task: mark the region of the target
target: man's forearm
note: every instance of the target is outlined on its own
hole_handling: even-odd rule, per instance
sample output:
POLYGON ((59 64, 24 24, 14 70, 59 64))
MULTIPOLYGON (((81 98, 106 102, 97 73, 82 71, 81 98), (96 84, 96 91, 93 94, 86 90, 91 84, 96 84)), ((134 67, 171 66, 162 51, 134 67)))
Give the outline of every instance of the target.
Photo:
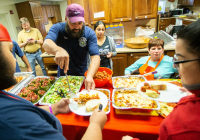
POLYGON ((22 43, 18 44, 20 48, 25 47, 27 44, 27 42, 22 43))
POLYGON ((89 125, 84 135, 81 140, 95 140, 93 139, 98 140, 102 140, 102 132, 101 127, 97 124, 89 124, 89 125))
POLYGON ((38 44, 43 44, 43 40, 42 39, 40 40, 35 40, 35 43, 38 44))
POLYGON ((91 56, 91 60, 88 70, 87 76, 89 76, 93 77, 97 71, 100 65, 100 56, 98 55, 93 55, 95 56, 91 56))
POLYGON ((55 44, 51 39, 46 39, 43 44, 43 47, 45 51, 49 54, 51 54, 55 55, 56 53, 60 48, 60 47, 55 44))
POLYGON ((26 64, 27 68, 31 68, 31 67, 27 58, 24 54, 21 58, 24 63, 26 64))

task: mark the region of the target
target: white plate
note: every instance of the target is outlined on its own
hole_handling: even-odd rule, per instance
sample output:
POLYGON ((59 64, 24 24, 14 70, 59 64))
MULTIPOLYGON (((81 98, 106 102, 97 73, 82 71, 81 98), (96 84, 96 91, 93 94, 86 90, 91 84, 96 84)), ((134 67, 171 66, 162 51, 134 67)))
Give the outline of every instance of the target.
MULTIPOLYGON (((153 100, 164 102, 179 102, 179 101, 182 97, 187 96, 186 92, 182 92, 180 89, 180 87, 170 83, 161 81, 159 82, 163 82, 162 83, 167 85, 167 90, 157 90, 161 93, 160 94, 158 98, 152 98, 146 95, 144 91, 143 93, 141 90, 142 85, 143 86, 145 82, 138 84, 137 89, 141 95, 142 94, 144 96, 153 100)), ((154 81, 150 81, 146 82, 149 83, 151 86, 151 83, 156 82, 154 81)))
MULTIPOLYGON (((71 100, 70 102, 71 102, 69 105, 70 110, 76 114, 79 115, 84 116, 88 116, 92 115, 92 112, 88 112, 86 111, 86 107, 85 105, 80 107, 78 107, 77 102, 71 100)), ((103 93, 99 91, 95 90, 90 90, 90 92, 87 91, 87 90, 83 90, 75 95, 79 96, 80 94, 84 94, 88 93, 90 95, 97 93, 98 93, 98 94, 100 98, 101 104, 103 105, 103 109, 102 110, 107 106, 108 101, 107 96, 103 93)))

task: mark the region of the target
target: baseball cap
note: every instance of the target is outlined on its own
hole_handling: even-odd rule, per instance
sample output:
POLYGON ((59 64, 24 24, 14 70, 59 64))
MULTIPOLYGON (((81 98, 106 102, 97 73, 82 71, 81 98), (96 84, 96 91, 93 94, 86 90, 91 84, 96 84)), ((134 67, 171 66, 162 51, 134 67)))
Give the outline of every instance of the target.
POLYGON ((69 19, 71 23, 79 22, 80 21, 85 22, 84 17, 84 10, 82 6, 78 4, 72 4, 68 6, 66 10, 66 15, 69 19))
POLYGON ((12 41, 8 32, 6 28, 0 23, 0 42, 7 41, 8 42, 12 42, 12 41))

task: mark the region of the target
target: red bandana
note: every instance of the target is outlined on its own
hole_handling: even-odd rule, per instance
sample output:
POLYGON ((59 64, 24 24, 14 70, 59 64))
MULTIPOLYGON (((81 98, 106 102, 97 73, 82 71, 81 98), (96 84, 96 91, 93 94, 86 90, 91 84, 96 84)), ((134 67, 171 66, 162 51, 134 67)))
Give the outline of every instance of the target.
POLYGON ((0 42, 4 41, 8 42, 12 42, 12 41, 8 32, 6 28, 0 23, 0 42))

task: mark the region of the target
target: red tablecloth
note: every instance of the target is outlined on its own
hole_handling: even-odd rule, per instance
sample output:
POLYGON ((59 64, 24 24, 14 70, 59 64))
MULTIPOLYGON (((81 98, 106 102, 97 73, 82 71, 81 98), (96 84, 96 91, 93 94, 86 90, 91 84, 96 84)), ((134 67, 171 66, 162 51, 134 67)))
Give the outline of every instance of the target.
MULTIPOLYGON (((108 116, 108 120, 105 125, 103 131, 103 139, 106 140, 121 140, 122 136, 127 135, 129 135, 140 138, 141 140, 144 139, 153 140, 157 139, 159 131, 159 127, 161 123, 164 118, 160 116, 145 116, 137 115, 139 116, 133 115, 116 114, 114 109, 111 105, 111 110, 109 114, 106 116, 108 116)), ((65 114, 60 114, 56 116, 60 121, 63 127, 63 133, 65 137, 69 140, 80 140, 84 133, 89 123, 89 117, 81 116, 77 115, 72 112, 71 113, 65 114)), ((112 92, 113 88, 111 83, 109 83, 105 88, 110 90, 112 94, 112 92)), ((84 88, 83 86, 82 89, 84 88)))

